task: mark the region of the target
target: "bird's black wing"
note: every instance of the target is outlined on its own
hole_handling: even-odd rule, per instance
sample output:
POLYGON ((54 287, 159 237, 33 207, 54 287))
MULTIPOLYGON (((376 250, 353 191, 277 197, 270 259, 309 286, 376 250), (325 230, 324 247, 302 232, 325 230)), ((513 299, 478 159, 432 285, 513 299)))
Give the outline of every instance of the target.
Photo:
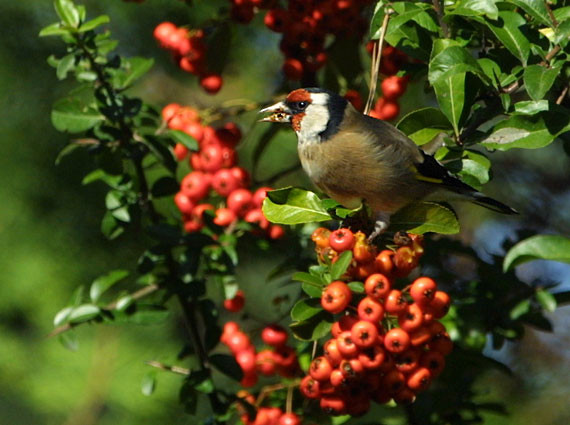
POLYGON ((462 193, 469 192, 476 192, 476 189, 464 183, 456 177, 451 174, 443 165, 432 156, 419 149, 423 157, 423 161, 414 164, 416 171, 416 178, 419 180, 444 186, 448 189, 462 193))

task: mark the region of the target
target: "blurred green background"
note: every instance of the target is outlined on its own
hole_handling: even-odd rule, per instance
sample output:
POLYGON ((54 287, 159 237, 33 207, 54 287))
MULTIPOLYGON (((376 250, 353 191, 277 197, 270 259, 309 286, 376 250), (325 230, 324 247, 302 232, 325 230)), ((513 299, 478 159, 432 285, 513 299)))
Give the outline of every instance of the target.
MULTIPOLYGON (((181 323, 174 317, 163 324, 150 326, 82 326, 77 331, 80 344, 76 352, 66 350, 56 339, 47 339, 55 313, 68 302, 74 289, 112 268, 133 269, 141 250, 139 240, 124 238, 110 243, 98 232, 104 209, 101 186, 81 186, 81 178, 94 167, 88 155, 80 153, 66 157, 59 166, 53 165, 58 152, 66 143, 69 136, 55 132, 50 123, 50 106, 73 86, 71 82, 59 82, 45 60, 50 54, 63 55, 63 46, 58 39, 38 39, 39 29, 57 20, 50 0, 2 0, 0 23, 2 38, 0 45, 0 133, 2 138, 0 206, 0 382, 0 424, 22 425, 157 424, 191 423, 177 402, 181 377, 160 373, 156 393, 151 397, 142 396, 139 384, 149 369, 143 362, 151 359, 173 364, 181 344, 181 323)), ((179 24, 197 24, 213 14, 224 0, 199 1, 196 9, 187 8, 181 1, 149 0, 141 5, 114 0, 85 0, 90 18, 105 12, 111 17, 110 27, 122 55, 154 57, 157 61, 151 73, 135 88, 137 94, 158 107, 173 101, 205 107, 236 98, 265 102, 281 84, 278 36, 264 29, 259 15, 251 26, 233 28, 227 65, 224 71, 225 85, 220 94, 212 98, 197 88, 196 78, 180 72, 152 38, 154 25, 167 19, 179 24)), ((523 212, 518 220, 490 215, 476 207, 462 206, 458 209, 463 229, 462 237, 474 245, 483 256, 500 251, 502 239, 515 236, 516 229, 529 226, 539 232, 570 233, 570 162, 559 141, 545 149, 493 155, 495 178, 485 190, 523 212)), ((508 345, 499 352, 486 352, 511 366, 516 374, 511 377, 495 372, 481 376, 476 388, 482 399, 505 402, 509 416, 487 415, 486 424, 570 424, 570 308, 561 306, 552 316, 555 334, 538 333, 529 328, 522 342, 508 345)), ((259 178, 296 163, 295 139, 291 132, 283 132, 278 145, 272 147, 261 162, 259 178)), ((526 281, 542 276, 561 283, 560 290, 570 287, 570 266, 536 261, 517 270, 526 281)), ((264 292, 255 286, 264 284, 260 270, 269 269, 276 259, 266 258, 252 266, 245 261, 241 277, 250 305, 263 302, 264 292)), ((242 163, 249 165, 257 136, 263 129, 258 124, 245 138, 239 151, 242 163)), ((403 99, 403 111, 430 101, 423 92, 422 84, 415 84, 403 99)), ((294 173, 277 183, 308 184, 302 173, 294 173)), ((240 119, 244 132, 255 123, 255 113, 240 119)), ((397 411, 391 423, 399 423, 397 411)))

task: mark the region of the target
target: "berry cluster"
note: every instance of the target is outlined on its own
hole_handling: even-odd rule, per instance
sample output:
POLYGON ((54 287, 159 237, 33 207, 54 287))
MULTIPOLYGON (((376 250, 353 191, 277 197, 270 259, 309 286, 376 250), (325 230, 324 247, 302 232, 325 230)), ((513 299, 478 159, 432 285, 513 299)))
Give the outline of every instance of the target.
MULTIPOLYGON (((278 407, 260 407, 256 412, 255 418, 250 418, 245 410, 246 409, 239 409, 243 411, 241 417, 242 423, 245 425, 300 425, 302 421, 300 417, 293 412, 285 413, 278 407)), ((245 391, 238 393, 238 396, 251 405, 255 404, 255 397, 245 391)))
POLYGON ((231 15, 234 20, 243 23, 249 23, 258 9, 268 9, 264 18, 265 25, 272 31, 283 34, 280 45, 280 49, 286 57, 283 66, 284 75, 290 80, 300 80, 314 73, 326 63, 325 40, 329 35, 342 36, 348 35, 362 37, 367 24, 361 15, 364 8, 372 0, 288 0, 286 8, 281 8, 274 0, 230 0, 232 4, 231 15))
POLYGON ((301 381, 300 390, 307 398, 318 399, 323 410, 334 415, 345 414, 360 415, 368 411, 371 401, 384 404, 392 399, 398 403, 410 403, 414 401, 416 394, 428 388, 432 380, 442 372, 445 364, 444 357, 452 351, 452 343, 443 325, 437 321, 447 313, 451 299, 445 292, 438 290, 436 282, 428 277, 419 277, 410 285, 400 290, 395 288, 395 278, 407 276, 415 266, 423 251, 421 238, 398 235, 395 241, 401 245, 396 252, 387 250, 377 253, 375 247, 368 244, 362 232, 354 234, 348 229, 340 229, 332 232, 320 227, 313 235, 319 256, 329 258, 333 263, 340 253, 352 249, 354 262, 345 279, 357 278, 364 281, 364 294, 354 294, 346 283, 340 280, 330 283, 323 291, 321 301, 323 308, 331 313, 341 315, 331 328, 332 338, 324 344, 323 355, 314 359, 309 367, 309 374, 301 381))
POLYGON ((180 162, 188 157, 192 171, 182 179, 180 191, 174 197, 175 203, 183 215, 184 227, 187 232, 200 231, 204 225, 204 211, 211 210, 215 212, 213 222, 217 225, 225 227, 232 225, 240 219, 257 226, 260 232, 272 239, 280 239, 284 234, 284 229, 280 226, 269 223, 260 209, 269 187, 262 187, 253 192, 248 189, 250 182, 249 174, 244 168, 237 166, 237 154, 234 148, 241 139, 241 130, 233 123, 229 122, 217 129, 201 125, 199 112, 190 107, 183 107, 177 104, 169 104, 162 111, 162 117, 169 128, 183 131, 198 141, 199 151, 191 153, 183 144, 177 143, 174 148, 174 154, 180 162), (201 202, 212 195, 217 195, 221 205, 217 208, 211 203, 201 202))
MULTIPOLYGON (((400 70, 402 65, 408 62, 408 58, 406 54, 395 48, 389 45, 383 48, 380 66, 380 73, 386 76, 381 83, 382 95, 377 101, 374 107, 370 112, 370 115, 376 118, 384 120, 393 120, 398 116, 400 109, 397 99, 405 93, 409 79, 408 76, 401 77, 396 75, 400 70)), ((375 42, 369 42, 366 47, 371 53, 375 42)))
POLYGON ((259 374, 266 376, 278 375, 289 378, 295 376, 300 370, 296 352, 293 348, 287 345, 288 334, 280 325, 269 325, 262 330, 261 336, 262 340, 267 346, 272 347, 257 352, 248 335, 242 331, 236 322, 227 322, 224 326, 223 332, 220 341, 229 348, 243 372, 243 377, 241 383, 242 387, 249 387, 253 386, 257 383, 259 374))
POLYGON ((199 76, 200 80, 200 84, 205 91, 210 94, 215 94, 222 88, 223 80, 219 74, 208 72, 205 65, 206 53, 207 49, 204 40, 204 33, 202 29, 190 30, 182 27, 178 27, 174 24, 170 22, 161 22, 154 30, 153 35, 159 41, 160 46, 171 51, 175 60, 181 69, 192 74, 199 76))

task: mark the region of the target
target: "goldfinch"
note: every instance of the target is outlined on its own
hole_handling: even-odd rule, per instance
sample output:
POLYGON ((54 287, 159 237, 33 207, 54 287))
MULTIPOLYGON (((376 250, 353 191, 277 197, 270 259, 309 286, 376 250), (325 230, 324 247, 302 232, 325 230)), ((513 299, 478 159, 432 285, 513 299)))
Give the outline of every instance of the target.
POLYGON ((517 214, 517 211, 502 203, 483 194, 454 176, 436 159, 422 150, 408 137, 389 123, 360 113, 345 99, 337 94, 320 88, 305 88, 292 91, 285 100, 263 109, 259 112, 271 114, 260 121, 290 123, 298 138, 298 152, 303 169, 318 188, 347 208, 357 208, 364 200, 374 212, 375 226, 372 238, 386 230, 390 221, 390 216, 405 205, 421 200, 442 201, 467 200, 495 211, 506 214, 517 214))

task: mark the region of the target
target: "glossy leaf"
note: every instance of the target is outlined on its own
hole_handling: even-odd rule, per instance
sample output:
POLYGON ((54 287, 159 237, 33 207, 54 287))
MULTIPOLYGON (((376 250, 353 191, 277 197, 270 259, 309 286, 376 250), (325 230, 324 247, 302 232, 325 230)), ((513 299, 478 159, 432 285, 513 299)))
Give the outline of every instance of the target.
POLYGON ((124 279, 129 276, 129 271, 125 270, 114 270, 102 276, 101 276, 94 280, 90 288, 90 297, 93 302, 97 302, 102 294, 109 289, 114 285, 118 283, 124 279))
POLYGON ((534 149, 546 146, 552 142, 557 136, 570 130, 570 115, 564 110, 553 108, 547 112, 542 112, 532 116, 516 115, 500 122, 495 126, 492 133, 480 142, 486 147, 501 150, 508 150, 514 148, 521 148, 534 149))
POLYGON ((224 354, 212 354, 209 358, 210 363, 218 370, 227 376, 239 382, 243 377, 243 372, 241 368, 233 356, 228 355, 224 354))
POLYGON ((65 98, 55 103, 51 115, 52 123, 57 130, 64 132, 77 133, 85 131, 104 121, 105 117, 96 110, 86 105, 82 104, 79 100, 75 99, 65 98))
POLYGON ((318 314, 323 310, 320 298, 310 298, 308 299, 302 299, 297 302, 293 307, 291 311, 291 316, 292 320, 297 321, 303 321, 308 319, 318 314))
POLYGON ((523 79, 526 90, 529 95, 533 100, 538 101, 544 98, 545 94, 549 91, 560 72, 559 68, 553 68, 549 69, 544 66, 538 65, 530 65, 524 69, 523 79))
MULTIPOLYGON (((488 82, 488 78, 485 74, 477 61, 466 48, 456 45, 452 45, 445 48, 433 56, 430 62, 429 67, 428 78, 431 84, 434 85, 454 75, 469 72, 479 76, 483 81, 488 82)), ((438 49, 438 41, 434 45, 434 52, 438 49)))
POLYGON ((523 66, 527 66, 527 62, 530 52, 530 43, 526 36, 521 32, 520 27, 524 26, 526 23, 525 19, 519 14, 515 12, 506 10, 499 12, 499 21, 486 21, 487 25, 503 45, 517 58, 522 62, 523 66))
POLYGON ((141 391, 143 395, 148 396, 149 396, 153 394, 156 387, 156 374, 153 370, 152 372, 149 372, 144 375, 141 384, 141 391))
POLYGON ((525 115, 533 115, 540 112, 549 110, 549 102, 545 99, 537 101, 521 101, 514 104, 515 113, 525 115))
POLYGON ((518 243, 510 249, 505 257, 503 264, 503 269, 505 272, 520 264, 530 261, 540 259, 557 261, 570 263, 570 239, 563 236, 555 235, 536 235, 518 243))
POLYGON ((309 273, 303 272, 298 272, 293 274, 292 279, 293 280, 302 282, 306 282, 310 284, 321 286, 322 286, 327 283, 320 277, 309 273))
POLYGON ((457 3, 457 7, 450 13, 459 15, 464 16, 480 16, 485 15, 492 19, 496 20, 498 17, 498 9, 496 5, 496 0, 463 0, 457 3))
POLYGON ((71 0, 55 0, 54 3, 56 11, 61 20, 68 25, 75 28, 79 25, 80 17, 79 12, 77 8, 71 0))
POLYGON ((531 305, 529 299, 525 299, 521 301, 511 309, 509 313, 509 317, 513 320, 516 320, 525 314, 526 314, 530 311, 530 307, 531 305))
POLYGON ((65 307, 57 313, 56 314, 53 321, 53 325, 56 327, 61 325, 68 321, 69 316, 73 310, 73 307, 65 307))
POLYGON ((466 73, 456 73, 443 78, 441 78, 433 84, 438 103, 442 111, 452 124, 456 135, 459 135, 460 122, 465 104, 465 89, 466 73))
POLYGON ((84 23, 79 27, 78 32, 84 32, 92 30, 102 25, 110 22, 110 18, 106 15, 102 15, 95 18, 84 23))
POLYGON ((398 122, 397 127, 418 145, 423 145, 434 139, 439 134, 453 129, 448 119, 440 109, 429 107, 413 111, 406 115, 398 122))
POLYGON ((130 86, 134 81, 141 77, 148 72, 154 63, 153 59, 144 58, 140 57, 133 57, 122 61, 123 72, 118 74, 115 83, 118 88, 126 88, 130 86))
POLYGON ((348 250, 341 253, 335 262, 331 265, 330 274, 332 280, 336 280, 346 273, 351 263, 353 255, 352 256, 352 251, 348 250))
POLYGON ((407 206, 401 209, 391 217, 391 223, 389 229, 396 231, 404 230, 411 233, 420 234, 431 232, 446 234, 454 234, 459 232, 459 223, 455 214, 452 210, 440 204, 432 202, 418 202, 407 206))
POLYGON ((70 323, 74 324, 87 321, 92 319, 96 317, 100 314, 100 309, 96 305, 90 304, 83 304, 74 308, 70 314, 68 318, 70 323))
POLYGON ((70 33, 70 29, 63 26, 58 22, 45 27, 39 32, 39 36, 41 37, 50 36, 55 36, 66 35, 70 33))
POLYGON ((178 130, 169 130, 168 133, 172 138, 175 142, 180 143, 187 147, 189 149, 193 151, 198 151, 199 148, 198 143, 195 139, 186 133, 182 131, 178 130))
POLYGON ((521 8, 527 13, 535 19, 541 24, 549 26, 554 26, 549 16, 544 0, 506 0, 511 3, 512 3, 521 8))
POLYGON ((290 325, 290 328, 296 338, 306 341, 315 341, 325 336, 329 335, 333 320, 333 316, 329 313, 325 311, 321 311, 320 313, 315 315, 309 319, 304 321, 295 322, 290 325))
POLYGON ((538 289, 535 295, 537 300, 545 311, 550 312, 554 312, 557 306, 557 301, 553 294, 543 289, 538 289))
POLYGON ((61 344, 67 349, 74 352, 78 350, 79 348, 79 343, 78 338, 76 333, 72 331, 68 331, 59 335, 58 334, 58 339, 61 344))
POLYGON ((385 13, 384 7, 385 7, 384 1, 380 0, 376 4, 370 24, 369 37, 372 41, 373 40, 379 39, 382 25, 384 19, 385 13))
POLYGON ((322 207, 320 200, 315 193, 301 189, 290 187, 269 192, 267 197, 264 201, 262 210, 265 216, 270 222, 289 225, 296 224, 326 221, 331 219, 326 209, 322 207))
POLYGON ((303 282, 301 286, 303 291, 308 295, 311 297, 319 297, 323 294, 322 293, 323 288, 321 286, 317 286, 313 284, 310 284, 306 282, 303 282))

